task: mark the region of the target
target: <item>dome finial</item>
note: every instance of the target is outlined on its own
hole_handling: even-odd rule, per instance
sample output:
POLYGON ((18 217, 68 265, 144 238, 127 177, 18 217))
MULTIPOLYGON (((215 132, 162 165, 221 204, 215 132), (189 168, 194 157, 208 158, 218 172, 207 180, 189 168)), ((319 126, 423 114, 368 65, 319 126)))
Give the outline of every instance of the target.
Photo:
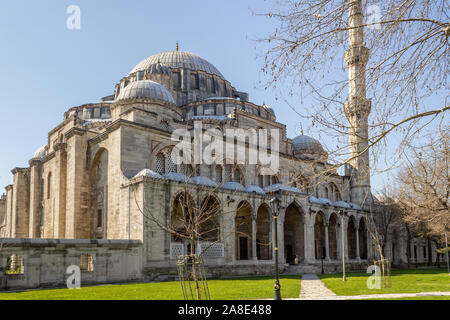
POLYGON ((178 41, 177 39, 176 46, 176 51, 179 51, 179 46, 178 41))
POLYGON ((301 128, 301 135, 304 135, 303 128, 301 128))

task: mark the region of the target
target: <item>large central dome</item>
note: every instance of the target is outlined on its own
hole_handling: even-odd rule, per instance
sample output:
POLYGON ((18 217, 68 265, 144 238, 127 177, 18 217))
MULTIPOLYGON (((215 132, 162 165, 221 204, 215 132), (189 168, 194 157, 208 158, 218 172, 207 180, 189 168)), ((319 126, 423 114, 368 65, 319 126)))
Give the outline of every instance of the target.
POLYGON ((167 66, 171 68, 184 68, 194 70, 202 71, 211 74, 216 75, 225 80, 224 76, 220 73, 216 67, 204 59, 198 56, 188 52, 178 51, 169 51, 165 52, 159 53, 146 58, 140 62, 130 71, 129 75, 134 73, 138 71, 144 71, 148 69, 151 65, 159 63, 162 65, 167 66))

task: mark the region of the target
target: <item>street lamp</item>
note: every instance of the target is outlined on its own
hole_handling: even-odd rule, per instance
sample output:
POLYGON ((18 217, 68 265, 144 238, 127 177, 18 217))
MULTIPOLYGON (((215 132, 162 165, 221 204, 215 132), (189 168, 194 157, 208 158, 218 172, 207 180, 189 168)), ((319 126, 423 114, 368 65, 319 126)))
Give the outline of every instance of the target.
POLYGON ((345 249, 344 230, 344 217, 346 214, 347 213, 342 210, 340 210, 339 213, 341 217, 341 245, 342 259, 343 277, 343 281, 346 281, 345 266, 345 249))
POLYGON ((275 235, 275 243, 274 247, 275 253, 275 279, 274 292, 275 290, 274 300, 282 300, 281 295, 281 286, 279 281, 278 266, 278 225, 277 221, 279 213, 279 212, 283 207, 280 205, 281 201, 279 193, 275 193, 275 196, 268 202, 277 206, 273 212, 274 221, 275 235))

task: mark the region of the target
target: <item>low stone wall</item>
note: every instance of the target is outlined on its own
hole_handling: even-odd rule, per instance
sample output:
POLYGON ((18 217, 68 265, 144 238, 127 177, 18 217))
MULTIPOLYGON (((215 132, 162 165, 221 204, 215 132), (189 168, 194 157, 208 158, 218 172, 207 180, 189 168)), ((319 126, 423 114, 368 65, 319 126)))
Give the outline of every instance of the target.
MULTIPOLYGON (((210 279, 216 279, 227 278, 237 276, 274 275, 274 263, 243 263, 241 264, 227 264, 217 265, 205 264, 206 277, 210 279)), ((178 279, 177 268, 173 262, 173 266, 159 267, 148 266, 144 268, 143 275, 145 281, 161 281, 178 279)), ((287 266, 279 264, 279 270, 280 274, 286 270, 287 266)))
POLYGON ((86 257, 88 257, 89 270, 81 270, 81 286, 91 284, 129 282, 142 280, 142 242, 135 240, 101 240, 79 239, 0 239, 0 289, 5 290, 47 287, 65 287, 67 278, 71 275, 66 273, 67 268, 72 265, 80 266, 80 262, 86 265, 86 257), (17 266, 17 271, 11 275, 6 273, 8 262, 14 254, 19 257, 24 267, 17 266))

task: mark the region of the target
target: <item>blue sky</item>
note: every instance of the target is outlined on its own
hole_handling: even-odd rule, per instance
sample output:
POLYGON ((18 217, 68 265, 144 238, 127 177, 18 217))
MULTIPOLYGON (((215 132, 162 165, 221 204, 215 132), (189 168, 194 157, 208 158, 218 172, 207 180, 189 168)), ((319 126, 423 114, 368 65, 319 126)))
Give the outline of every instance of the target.
MULTIPOLYGON (((89 1, 27 1, 17 0, 12 1, 0 1, 0 39, 2 46, 0 53, 0 91, 1 95, 0 112, 0 194, 6 185, 12 182, 10 170, 16 167, 26 167, 35 150, 46 143, 48 132, 62 121, 64 112, 71 107, 91 102, 97 102, 102 97, 113 93, 114 85, 134 67, 143 58, 162 51, 174 50, 177 39, 181 50, 194 53, 213 63, 237 90, 248 92, 251 101, 261 105, 263 101, 274 108, 278 121, 287 125, 287 135, 292 138, 300 133, 300 118, 283 102, 274 100, 275 92, 265 91, 257 82, 265 77, 260 71, 263 65, 262 48, 254 40, 268 34, 274 27, 266 19, 252 15, 252 11, 267 12, 270 8, 270 2, 258 0, 223 1, 174 1, 103 0, 89 1), (70 30, 66 28, 67 7, 74 4, 81 8, 81 30, 70 30)), ((372 180, 375 189, 382 184, 383 176, 376 176, 372 180)), ((291 103, 301 109, 300 103, 294 99, 291 103)))

